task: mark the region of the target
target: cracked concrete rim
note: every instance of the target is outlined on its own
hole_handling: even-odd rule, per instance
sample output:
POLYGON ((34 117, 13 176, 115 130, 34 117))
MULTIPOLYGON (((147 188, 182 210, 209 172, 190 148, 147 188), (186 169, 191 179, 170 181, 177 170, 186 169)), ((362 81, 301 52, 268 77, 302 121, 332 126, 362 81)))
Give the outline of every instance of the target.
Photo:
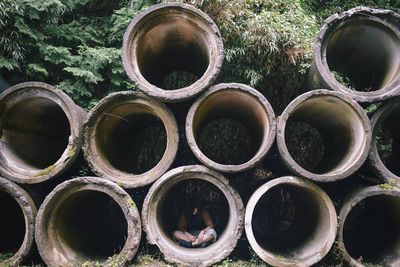
MULTIPOLYGON (((83 138, 82 129, 83 120, 85 120, 87 114, 84 110, 74 103, 70 97, 62 91, 57 89, 50 85, 39 82, 26 82, 15 85, 9 88, 0 95, 1 125, 2 134, 0 152, 0 174, 6 178, 18 183, 29 184, 39 183, 60 175, 72 165, 80 152, 83 138), (67 144, 61 155, 46 167, 33 167, 27 164, 14 150, 14 148, 8 145, 9 141, 6 140, 6 133, 5 125, 10 109, 15 115, 18 112, 34 112, 29 110, 25 111, 21 108, 21 103, 28 104, 29 101, 37 107, 45 100, 47 105, 41 104, 46 108, 50 103, 60 109, 61 109, 68 121, 70 134, 66 140, 67 144), (17 111, 13 111, 14 107, 19 107, 17 111)), ((20 116, 27 116, 27 114, 20 114, 20 116)), ((42 138, 47 138, 44 134, 42 138)), ((19 144, 23 147, 26 145, 19 144)), ((24 125, 19 127, 25 127, 24 125)), ((13 139, 15 140, 15 134, 13 139)))
MULTIPOLYGON (((397 59, 397 67, 394 63, 391 73, 385 73, 390 77, 386 77, 388 80, 376 90, 372 91, 359 91, 353 90, 338 82, 332 74, 328 65, 327 54, 328 44, 332 36, 339 33, 340 29, 346 27, 360 23, 360 27, 369 26, 378 30, 390 37, 394 46, 400 47, 400 28, 398 27, 400 19, 399 15, 390 10, 386 10, 363 7, 357 7, 341 13, 333 15, 327 18, 317 37, 313 52, 313 62, 310 73, 309 82, 312 88, 327 88, 344 93, 359 102, 373 102, 387 99, 398 94, 400 90, 400 69, 398 65, 400 57, 399 49, 391 48, 387 43, 381 45, 388 45, 387 49, 394 55, 387 56, 388 60, 397 59)), ((368 38, 376 43, 378 37, 368 38)), ((368 57, 376 53, 370 53, 364 56, 368 57)))
MULTIPOLYGON (((337 217, 334 205, 328 195, 321 189, 313 183, 303 179, 291 176, 285 176, 270 181, 264 184, 253 193, 246 206, 245 227, 247 238, 252 248, 262 260, 273 266, 310 266, 321 260, 329 251, 335 241, 337 226, 337 217), (255 208, 257 204, 263 196, 269 193, 269 191, 275 187, 283 185, 290 185, 299 188, 300 190, 304 190, 304 194, 311 193, 318 201, 318 205, 327 212, 323 218, 325 221, 320 220, 319 224, 324 225, 328 225, 328 231, 318 235, 318 244, 313 244, 303 245, 302 251, 303 255, 299 254, 295 256, 283 256, 263 248, 258 242, 253 231, 252 222, 255 208)), ((313 239, 317 239, 315 235, 313 239)), ((308 240, 307 242, 312 242, 308 240)))
POLYGON ((210 87, 204 94, 199 97, 191 107, 187 115, 185 128, 186 132, 186 138, 190 148, 194 154, 202 163, 211 168, 218 171, 230 173, 239 172, 252 168, 264 159, 272 145, 275 139, 276 131, 276 120, 274 112, 268 100, 260 93, 256 90, 244 84, 232 83, 223 83, 210 87), (199 126, 201 119, 213 113, 213 105, 218 106, 218 97, 223 105, 230 101, 229 106, 224 108, 234 112, 241 109, 242 112, 248 112, 252 114, 247 117, 256 120, 254 127, 262 130, 262 136, 259 148, 252 158, 241 164, 234 165, 232 164, 223 164, 213 161, 201 151, 197 143, 197 135, 195 131, 199 126), (217 103, 208 103, 214 101, 217 103), (237 98, 236 102, 233 101, 237 98))
MULTIPOLYGON (((294 99, 286 108, 282 113, 278 120, 277 133, 277 142, 280 155, 287 167, 296 174, 306 178, 321 182, 329 182, 343 179, 349 176, 359 169, 366 159, 369 151, 371 140, 371 128, 369 120, 365 112, 361 106, 350 97, 338 92, 322 89, 311 91, 303 94, 294 99), (297 119, 301 118, 301 120, 310 121, 315 124, 321 124, 321 128, 329 126, 328 132, 336 134, 335 136, 341 133, 346 135, 348 145, 348 149, 339 158, 330 168, 320 173, 314 173, 305 169, 296 162, 290 154, 286 143, 285 132, 287 123, 291 116, 296 116, 297 119), (336 124, 341 123, 341 127, 336 129, 339 132, 334 132, 336 126, 331 122, 335 119, 336 124), (305 116, 303 119, 299 116, 305 116)), ((342 139, 341 144, 346 144, 342 139)))
POLYGON ((157 245, 168 262, 179 264, 186 266, 209 266, 222 260, 230 254, 235 247, 238 239, 240 238, 243 229, 244 209, 242 201, 238 193, 230 186, 228 181, 224 176, 201 165, 193 165, 179 167, 171 170, 165 174, 152 185, 144 201, 142 212, 142 219, 144 231, 146 232, 148 243, 157 245), (224 231, 215 243, 203 249, 196 248, 190 249, 182 247, 175 243, 171 238, 161 231, 157 221, 157 208, 164 195, 176 184, 189 179, 198 179, 209 182, 218 187, 224 195, 228 203, 230 211, 229 221, 224 231))
MULTIPOLYGON (((125 188, 134 188, 146 185, 152 183, 168 170, 175 158, 178 149, 179 137, 177 124, 173 114, 164 104, 148 97, 138 92, 131 91, 112 93, 103 99, 89 112, 88 119, 84 125, 84 142, 83 149, 86 160, 93 171, 99 176, 113 181, 125 188), (118 169, 111 165, 108 160, 100 150, 97 144, 97 128, 104 114, 123 105, 130 105, 134 107, 142 108, 146 112, 158 118, 162 122, 165 129, 167 142, 165 151, 160 161, 152 169, 140 174, 129 173, 118 169)), ((134 110, 130 113, 134 114, 139 111, 134 110)))
POLYGON ((23 241, 19 249, 14 255, 4 261, 5 266, 19 266, 27 258, 31 251, 34 240, 35 224, 35 220, 37 209, 32 199, 26 191, 19 186, 8 180, 4 178, 0 177, 0 190, 11 196, 18 204, 22 211, 24 217, 25 223, 25 233, 23 241))
POLYGON ((177 102, 184 101, 195 96, 203 91, 212 84, 217 77, 222 65, 224 55, 222 38, 218 28, 209 16, 203 12, 190 5, 182 3, 162 3, 150 7, 135 17, 129 25, 124 35, 122 49, 122 58, 123 66, 130 79, 138 86, 138 88, 146 94, 165 102, 177 102), (203 45, 207 51, 208 65, 203 74, 197 81, 186 87, 173 90, 165 90, 148 81, 144 76, 139 66, 138 48, 138 44, 144 36, 151 28, 157 19, 162 18, 167 18, 172 22, 175 17, 182 18, 193 28, 193 30, 198 32, 199 36, 196 41, 201 42, 200 46, 203 45))
POLYGON ((46 264, 50 266, 71 266, 80 265, 93 259, 84 258, 78 251, 72 250, 59 239, 57 230, 54 223, 55 218, 62 203, 71 195, 84 191, 94 191, 104 193, 114 200, 119 206, 124 215, 127 225, 127 237, 124 245, 120 253, 114 255, 103 262, 101 262, 102 266, 124 266, 133 259, 138 249, 141 238, 141 224, 139 212, 131 197, 120 187, 116 184, 107 180, 95 177, 80 177, 59 184, 46 198, 41 206, 37 215, 36 222, 35 237, 39 252, 46 264))

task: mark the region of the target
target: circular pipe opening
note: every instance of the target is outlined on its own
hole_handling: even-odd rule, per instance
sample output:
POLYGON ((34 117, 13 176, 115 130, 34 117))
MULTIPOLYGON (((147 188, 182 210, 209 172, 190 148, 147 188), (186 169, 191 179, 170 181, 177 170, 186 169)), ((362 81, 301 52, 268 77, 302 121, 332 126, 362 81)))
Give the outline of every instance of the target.
POLYGON ((317 262, 327 254, 334 241, 336 233, 336 214, 334 206, 328 196, 320 189, 316 186, 310 183, 294 177, 282 177, 265 184, 256 191, 249 201, 246 210, 246 217, 245 222, 248 239, 253 249, 264 261, 274 266, 287 266, 300 265, 309 266, 317 262))
POLYGON ((202 166, 195 165, 180 167, 172 170, 163 175, 150 189, 143 204, 142 217, 145 230, 147 234, 147 239, 150 244, 156 244, 164 255, 165 259, 170 262, 180 264, 203 266, 208 266, 220 261, 228 255, 234 248, 238 239, 241 235, 243 224, 243 206, 240 197, 228 183, 224 177, 202 166), (174 231, 178 228, 179 221, 186 204, 189 200, 202 210, 206 210, 209 214, 213 223, 218 236, 216 242, 204 248, 188 248, 178 245, 173 238, 174 231))
POLYGON ((58 175, 68 168, 73 162, 79 152, 82 140, 81 125, 81 118, 86 114, 83 110, 74 104, 70 98, 62 92, 47 84, 31 82, 19 84, 8 89, 0 95, 0 105, 2 109, 0 120, 1 141, 0 158, 0 170, 3 175, 11 180, 21 183, 37 183, 58 175))
POLYGON ((400 195, 398 190, 384 189, 377 187, 362 191, 354 196, 342 209, 340 217, 342 221, 340 226, 339 241, 344 250, 346 258, 352 264, 356 266, 374 265, 385 266, 397 266, 400 261, 400 256, 399 252, 400 246, 400 231, 399 227, 400 221, 400 195))
POLYGON ((124 67, 130 78, 138 84, 139 88, 148 94, 166 101, 173 101, 184 100, 197 94, 210 85, 217 76, 223 60, 223 47, 219 31, 213 21, 204 13, 189 5, 178 3, 167 3, 153 6, 141 13, 130 23, 124 37, 122 55, 124 67))
POLYGON ((140 219, 136 206, 130 197, 119 187, 115 184, 98 178, 79 178, 62 183, 47 197, 40 209, 37 220, 37 228, 36 237, 40 254, 48 265, 62 265, 81 264, 85 262, 95 262, 107 264, 114 263, 122 264, 130 260, 136 253, 140 239, 140 219))
POLYGON ((348 176, 359 168, 367 156, 371 138, 369 120, 362 108, 354 101, 338 93, 325 90, 316 90, 302 95, 291 102, 283 112, 278 125, 278 147, 282 158, 290 169, 301 176, 320 181, 330 181, 342 179, 348 176))
POLYGON ((173 162, 177 149, 179 136, 176 123, 172 113, 162 104, 133 92, 113 94, 105 98, 90 112, 88 121, 85 125, 86 137, 84 147, 89 163, 98 175, 116 181, 126 187, 136 187, 151 183, 165 172, 173 162))
POLYGON ((263 159, 274 141, 276 129, 275 120, 275 116, 271 106, 265 98, 253 88, 240 84, 219 84, 211 88, 193 104, 188 114, 186 122, 186 134, 189 145, 193 152, 200 161, 211 168, 221 171, 228 172, 236 172, 245 170, 254 166, 263 159))

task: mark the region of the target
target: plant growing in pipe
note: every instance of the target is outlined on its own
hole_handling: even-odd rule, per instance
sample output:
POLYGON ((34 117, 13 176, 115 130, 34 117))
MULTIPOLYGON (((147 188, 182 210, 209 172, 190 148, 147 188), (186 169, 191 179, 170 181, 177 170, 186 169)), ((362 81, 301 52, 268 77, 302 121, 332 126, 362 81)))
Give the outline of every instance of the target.
POLYGON ((210 86, 217 76, 221 67, 223 59, 223 43, 218 28, 208 15, 190 5, 179 3, 165 3, 152 6, 134 18, 125 32, 122 49, 122 59, 124 68, 129 77, 134 81, 140 90, 151 96, 167 102, 183 101, 198 94, 210 86))
POLYGON ((82 177, 67 181, 57 186, 46 198, 40 208, 36 220, 36 241, 40 254, 48 266, 72 266, 84 264, 114 266, 123 266, 133 258, 137 252, 141 237, 141 224, 139 214, 135 203, 123 189, 113 182, 94 177, 82 177))
POLYGON ((314 184, 296 177, 286 176, 269 181, 256 190, 251 197, 246 207, 245 224, 246 235, 251 246, 260 258, 272 266, 310 266, 320 260, 327 254, 335 240, 337 223, 336 212, 332 202, 326 193, 314 184))
POLYGON ((356 171, 363 163, 368 155, 371 138, 371 129, 368 117, 362 107, 349 97, 341 93, 325 90, 314 90, 301 95, 295 99, 288 105, 279 118, 277 140, 279 152, 284 162, 291 171, 304 177, 318 181, 325 182, 339 180, 347 177, 356 171), (299 131, 305 133, 299 136, 299 131))

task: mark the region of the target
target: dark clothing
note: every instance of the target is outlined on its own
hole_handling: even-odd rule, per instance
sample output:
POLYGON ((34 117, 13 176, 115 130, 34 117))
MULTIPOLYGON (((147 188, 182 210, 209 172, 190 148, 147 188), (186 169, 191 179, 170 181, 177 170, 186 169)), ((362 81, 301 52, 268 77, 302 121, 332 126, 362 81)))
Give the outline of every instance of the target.
POLYGON ((187 215, 187 231, 193 231, 200 230, 205 228, 205 223, 204 225, 203 219, 201 215, 201 210, 198 210, 198 211, 195 215, 191 214, 187 215))

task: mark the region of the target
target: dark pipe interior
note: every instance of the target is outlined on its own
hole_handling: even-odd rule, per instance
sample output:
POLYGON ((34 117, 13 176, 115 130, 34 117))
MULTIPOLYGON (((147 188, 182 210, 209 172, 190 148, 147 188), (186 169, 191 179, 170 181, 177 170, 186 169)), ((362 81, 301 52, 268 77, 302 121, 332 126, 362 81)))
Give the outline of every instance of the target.
POLYGON ((379 128, 375 139, 378 152, 379 156, 386 167, 388 169, 395 175, 400 176, 400 166, 399 162, 400 158, 400 126, 398 122, 400 115, 400 110, 396 110, 389 115, 382 123, 379 128))
POLYGON ((363 264, 377 264, 381 266, 388 266, 391 262, 400 258, 400 198, 398 197, 383 195, 369 197, 358 203, 349 213, 344 224, 343 231, 343 238, 346 250, 354 259, 362 259, 363 264))
POLYGON ((193 133, 199 148, 209 159, 221 164, 241 164, 250 160, 255 156, 264 140, 265 109, 251 96, 240 92, 228 90, 224 90, 211 95, 200 104, 194 117, 193 126, 193 133))
POLYGON ((294 185, 286 184, 282 184, 274 187, 267 191, 260 199, 254 209, 252 220, 252 227, 256 241, 262 248, 270 252, 287 257, 299 256, 299 250, 306 254, 310 251, 321 250, 318 242, 323 243, 326 235, 329 229, 330 221, 325 204, 318 197, 317 193, 305 188, 294 185))
POLYGON ((68 118, 60 106, 52 100, 41 97, 33 97, 31 98, 22 100, 16 103, 4 111, 1 117, 1 140, 3 147, 2 152, 6 159, 23 168, 36 170, 39 169, 44 169, 54 164, 61 156, 68 145, 68 139, 70 135, 70 126, 68 118))
POLYGON ((335 78, 344 85, 358 91, 373 91, 381 89, 389 85, 400 78, 400 69, 399 65, 400 49, 400 40, 392 31, 381 23, 358 18, 337 28, 328 41, 327 48, 327 62, 331 71, 334 71, 340 76, 335 78))
POLYGON ((63 201, 56 215, 55 226, 59 240, 67 245, 78 254, 91 259, 97 259, 102 260, 119 253, 122 249, 125 243, 127 236, 127 222, 121 207, 108 195, 99 191, 85 190, 73 194, 63 201))
POLYGON ((157 217, 159 226, 164 233, 172 239, 172 234, 174 230, 177 230, 180 216, 189 200, 199 205, 199 208, 202 208, 208 211, 215 225, 215 229, 219 237, 224 231, 229 219, 229 205, 223 193, 214 185, 212 183, 197 179, 191 179, 176 184, 167 192, 165 192, 157 208, 157 217))
POLYGON ((182 88, 190 85, 203 76, 209 66, 208 46, 204 31, 191 20, 175 11, 169 14, 155 17, 146 25, 146 33, 138 40, 136 53, 138 65, 142 75, 149 83, 166 90, 170 90, 182 88))
POLYGON ((0 190, 0 211, 1 215, 0 224, 0 254, 10 254, 10 257, 16 253, 22 245, 24 238, 26 229, 25 228, 25 220, 23 212, 21 208, 14 198, 10 195, 4 191, 0 190))
POLYGON ((129 173, 140 174, 148 171, 157 165, 163 156, 166 148, 167 142, 166 130, 161 119, 149 112, 135 105, 126 104, 104 114, 97 126, 96 131, 96 142, 99 149, 103 154, 104 158, 116 169, 129 173))

